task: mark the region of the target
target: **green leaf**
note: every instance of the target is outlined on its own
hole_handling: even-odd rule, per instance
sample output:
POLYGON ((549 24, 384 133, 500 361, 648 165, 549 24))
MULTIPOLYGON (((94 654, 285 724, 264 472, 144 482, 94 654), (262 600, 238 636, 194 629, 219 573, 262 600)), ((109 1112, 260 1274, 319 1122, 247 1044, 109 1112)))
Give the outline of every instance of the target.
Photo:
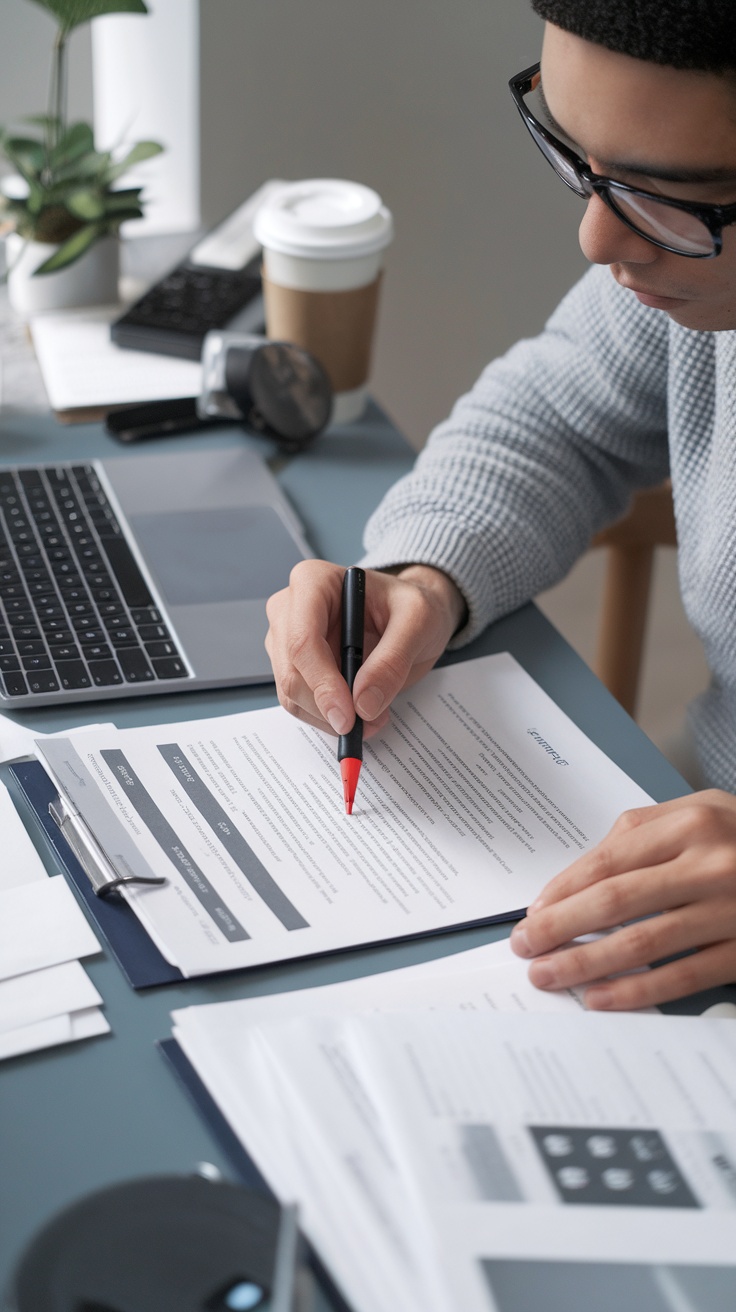
POLYGON ((142 141, 133 146, 124 158, 111 166, 107 174, 108 181, 114 181, 133 166, 157 155, 163 152, 163 146, 153 141, 142 141))
POLYGON ((35 271, 34 276, 54 272, 71 264, 82 256, 104 230, 96 222, 87 225, 76 232, 66 241, 41 265, 35 271))
POLYGON ((62 30, 69 31, 81 24, 101 15, 111 13, 137 13, 144 14, 148 12, 143 0, 35 0, 35 2, 48 11, 55 17, 62 30))
POLYGON ((78 157, 94 151, 94 139, 92 129, 88 123, 79 122, 70 126, 51 152, 49 158, 49 164, 52 169, 77 159, 78 157))
POLYGON ((119 210, 125 209, 131 206, 138 206, 140 203, 140 198, 143 187, 123 189, 103 193, 103 197, 106 213, 114 213, 119 210))
POLYGON ((68 210, 77 217, 89 221, 93 221, 99 218, 104 214, 105 208, 102 197, 92 189, 81 189, 67 195, 65 203, 68 210))
POLYGON ((109 152, 98 152, 92 151, 80 158, 54 169, 54 183, 66 183, 67 188, 74 188, 77 183, 81 186, 88 185, 91 178, 97 180, 101 185, 105 185, 111 158, 109 152))
POLYGON ((4 136, 2 142, 3 152, 7 157, 25 176, 29 173, 36 174, 43 169, 45 162, 45 152, 42 144, 32 138, 12 137, 4 136))
POLYGON ((23 116, 19 121, 42 128, 45 132, 50 126, 57 127, 59 123, 59 119, 55 116, 41 115, 31 115, 29 116, 23 116))

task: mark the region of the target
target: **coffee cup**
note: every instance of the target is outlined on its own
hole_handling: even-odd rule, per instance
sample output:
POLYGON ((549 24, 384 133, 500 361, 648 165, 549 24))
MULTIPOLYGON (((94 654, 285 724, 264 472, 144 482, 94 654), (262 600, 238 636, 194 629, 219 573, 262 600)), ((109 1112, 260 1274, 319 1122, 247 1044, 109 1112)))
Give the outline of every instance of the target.
POLYGON ((330 379, 334 395, 332 423, 345 423, 360 417, 365 407, 380 284, 385 253, 393 234, 392 217, 376 192, 362 184, 336 179, 315 179, 285 184, 271 195, 255 216, 254 233, 263 250, 263 282, 267 334, 271 339, 291 342, 310 352, 323 365, 330 379))

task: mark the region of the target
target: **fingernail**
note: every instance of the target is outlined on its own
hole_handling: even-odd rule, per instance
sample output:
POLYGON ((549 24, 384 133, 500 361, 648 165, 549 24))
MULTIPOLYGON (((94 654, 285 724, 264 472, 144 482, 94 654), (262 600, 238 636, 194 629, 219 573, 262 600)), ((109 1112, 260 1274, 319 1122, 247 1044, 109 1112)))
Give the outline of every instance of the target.
POLYGON ((557 970, 551 959, 541 959, 532 964, 529 971, 529 978, 531 982, 535 987, 546 988, 554 986, 557 981, 557 970))
POLYGON ((361 718, 371 721, 381 712, 385 703, 385 698, 382 692, 376 686, 372 686, 362 691, 356 706, 356 708, 361 718))
POLYGON ((326 713, 326 717, 334 732, 339 735, 347 733, 351 727, 347 717, 338 707, 332 707, 326 713))
POLYGON ((527 915, 541 908, 544 904, 543 898, 539 897, 530 904, 527 909, 527 915))
POLYGON ((531 950, 529 945, 526 931, 520 924, 514 927, 511 936, 514 950, 518 955, 527 956, 531 956, 531 950))

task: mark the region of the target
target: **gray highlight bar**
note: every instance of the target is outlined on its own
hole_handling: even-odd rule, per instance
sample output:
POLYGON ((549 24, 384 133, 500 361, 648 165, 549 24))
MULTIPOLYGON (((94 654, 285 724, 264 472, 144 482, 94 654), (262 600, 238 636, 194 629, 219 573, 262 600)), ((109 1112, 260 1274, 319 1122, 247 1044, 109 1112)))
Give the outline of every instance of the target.
POLYGON ((507 1161, 495 1130, 488 1124, 465 1124, 460 1127, 462 1150, 473 1177, 481 1199, 496 1202, 524 1202, 523 1195, 507 1161))
POLYGON ((239 923, 193 859, 157 806, 121 751, 115 750, 101 750, 100 755, 123 787, 126 796, 165 854, 183 877, 199 902, 229 942, 247 940, 251 937, 239 923))
POLYGON ((309 923, 289 900, 279 885, 271 876, 205 784, 177 744, 158 744, 158 750, 222 845, 233 859, 253 889, 287 930, 291 931, 309 927, 309 923))

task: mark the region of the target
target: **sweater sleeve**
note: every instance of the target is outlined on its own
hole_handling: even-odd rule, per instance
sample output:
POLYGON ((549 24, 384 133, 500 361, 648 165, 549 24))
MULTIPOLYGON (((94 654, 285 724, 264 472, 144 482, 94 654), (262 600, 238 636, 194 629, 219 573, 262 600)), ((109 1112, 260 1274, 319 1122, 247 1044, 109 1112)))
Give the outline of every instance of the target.
POLYGON ((517 343, 507 354, 487 367, 471 391, 457 402, 449 418, 435 429, 411 472, 390 490, 365 527, 364 567, 385 568, 411 563, 431 564, 449 575, 465 596, 469 619, 451 645, 464 645, 492 621, 559 581, 587 547, 594 533, 623 513, 634 489, 656 484, 668 476, 667 389, 669 321, 665 315, 640 304, 632 293, 618 286, 607 268, 595 267, 569 292, 538 337, 517 343))

